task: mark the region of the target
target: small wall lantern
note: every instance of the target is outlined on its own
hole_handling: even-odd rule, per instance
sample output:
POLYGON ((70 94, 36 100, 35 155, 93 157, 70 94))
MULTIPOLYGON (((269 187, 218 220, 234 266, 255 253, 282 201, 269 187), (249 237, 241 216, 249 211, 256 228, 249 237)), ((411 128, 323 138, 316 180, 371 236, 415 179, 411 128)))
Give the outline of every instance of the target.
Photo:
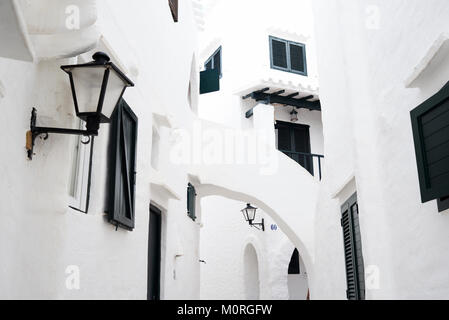
POLYGON ((116 65, 111 62, 109 56, 102 52, 98 52, 93 55, 94 61, 83 64, 62 66, 61 69, 67 73, 69 77, 76 115, 86 122, 86 130, 82 130, 59 128, 37 127, 36 124, 37 111, 33 107, 31 118, 30 129, 27 133, 27 147, 28 157, 31 161, 33 154, 34 143, 37 136, 44 134, 46 141, 49 133, 79 135, 89 137, 98 135, 98 131, 101 123, 109 123, 111 115, 124 93, 127 87, 131 87, 135 84, 128 78, 124 74, 116 65))
POLYGON ((291 118, 291 122, 297 122, 298 120, 298 113, 293 107, 293 109, 290 114, 291 118))
POLYGON ((256 214, 257 208, 256 208, 252 206, 248 203, 246 208, 242 209, 241 211, 245 219, 249 224, 249 225, 258 229, 259 230, 265 231, 264 220, 263 218, 261 222, 262 223, 256 223, 254 222, 256 214))

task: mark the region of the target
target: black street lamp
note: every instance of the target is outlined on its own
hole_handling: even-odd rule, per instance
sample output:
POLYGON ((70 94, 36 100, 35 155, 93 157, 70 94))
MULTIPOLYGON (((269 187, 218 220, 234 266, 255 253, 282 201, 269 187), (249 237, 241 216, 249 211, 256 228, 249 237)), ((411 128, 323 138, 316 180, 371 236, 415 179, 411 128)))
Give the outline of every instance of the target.
POLYGON ((256 208, 252 206, 248 203, 246 208, 242 209, 241 211, 245 219, 249 224, 249 225, 258 229, 259 230, 265 231, 264 220, 263 218, 261 222, 262 223, 254 223, 255 218, 256 214, 257 208, 256 208))
POLYGON ((37 127, 36 122, 37 111, 33 107, 31 118, 30 129, 27 133, 27 147, 28 157, 31 161, 33 154, 34 143, 37 136, 44 134, 46 140, 49 133, 79 135, 89 137, 98 135, 98 131, 101 123, 109 123, 112 114, 117 104, 123 95, 127 87, 131 87, 135 85, 116 65, 111 62, 109 56, 102 52, 98 52, 93 55, 94 61, 83 64, 62 66, 61 69, 67 73, 69 77, 76 115, 81 119, 86 122, 86 130, 82 130, 61 128, 37 127))

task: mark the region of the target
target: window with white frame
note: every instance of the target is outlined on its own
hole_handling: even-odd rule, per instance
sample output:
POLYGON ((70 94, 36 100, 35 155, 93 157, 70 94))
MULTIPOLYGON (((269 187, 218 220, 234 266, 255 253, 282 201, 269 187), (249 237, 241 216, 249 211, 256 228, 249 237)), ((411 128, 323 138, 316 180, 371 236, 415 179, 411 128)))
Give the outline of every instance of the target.
MULTIPOLYGON (((74 146, 72 155, 72 168, 69 192, 70 200, 69 206, 73 209, 84 213, 88 212, 90 180, 91 162, 92 147, 93 143, 93 138, 87 143, 85 142, 88 138, 81 136, 74 136, 74 146)), ((79 128, 83 130, 84 122, 80 120, 79 124, 79 128)))

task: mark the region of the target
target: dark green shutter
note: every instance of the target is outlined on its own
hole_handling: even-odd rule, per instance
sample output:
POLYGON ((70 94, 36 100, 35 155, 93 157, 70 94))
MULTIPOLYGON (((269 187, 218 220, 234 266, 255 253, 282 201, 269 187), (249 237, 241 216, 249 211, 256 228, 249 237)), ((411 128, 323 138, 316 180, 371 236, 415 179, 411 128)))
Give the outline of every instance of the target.
POLYGON ((291 69, 294 71, 299 71, 297 72, 305 73, 305 47, 298 45, 297 45, 290 43, 289 48, 290 46, 290 51, 291 69))
POLYGON ((437 199, 446 198, 449 196, 449 83, 436 94, 416 108, 411 111, 411 117, 417 163, 421 194, 422 203, 437 199))
POLYGON ((271 39, 272 58, 272 62, 273 66, 283 68, 288 68, 287 51, 287 44, 286 42, 273 39, 271 39))
POLYGON ((205 70, 209 70, 213 69, 213 60, 209 60, 205 65, 205 70))
POLYGON ((187 213, 190 218, 194 221, 196 220, 195 204, 196 200, 196 191, 194 187, 194 186, 189 183, 188 185, 187 192, 187 213))
POLYGON ((201 72, 200 75, 200 94, 204 94, 218 91, 220 90, 219 71, 218 69, 209 69, 211 70, 206 70, 201 72))
POLYGON ((270 36, 269 38, 270 42, 271 64, 271 68, 294 73, 302 75, 307 76, 306 48, 305 44, 292 42, 287 40, 277 38, 270 36))
POLYGON ((277 129, 278 149, 298 163, 314 176, 313 159, 310 153, 311 152, 310 135, 310 130, 309 126, 287 122, 277 121, 275 127, 277 129))
POLYGON ((292 145, 291 132, 290 128, 289 128, 285 126, 279 126, 278 129, 278 135, 277 133, 278 141, 278 146, 279 150, 284 151, 286 154, 288 151, 292 151, 292 145))
POLYGON ((117 106, 112 116, 110 132, 109 169, 109 192, 108 211, 109 221, 113 224, 131 230, 135 227, 135 197, 137 141, 137 131, 138 121, 136 116, 123 99, 117 106))
POLYGON ((365 300, 365 294, 364 264, 362 250, 360 228, 359 223, 357 197, 355 193, 342 207, 342 216, 341 223, 343 230, 344 249, 347 285, 347 296, 348 300, 365 300))
POLYGON ((214 64, 214 69, 218 69, 219 75, 223 74, 222 73, 221 62, 221 46, 215 54, 213 58, 214 64))

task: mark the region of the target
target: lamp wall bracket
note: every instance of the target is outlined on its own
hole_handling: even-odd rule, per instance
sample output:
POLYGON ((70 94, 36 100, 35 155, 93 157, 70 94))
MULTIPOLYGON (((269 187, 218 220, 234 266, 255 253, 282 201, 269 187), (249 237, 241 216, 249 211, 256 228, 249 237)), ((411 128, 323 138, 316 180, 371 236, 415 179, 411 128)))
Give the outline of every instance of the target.
MULTIPOLYGON (((95 136, 98 135, 98 128, 94 128, 89 130, 83 130, 60 128, 44 127, 40 127, 36 126, 37 112, 36 108, 33 108, 31 113, 30 126, 30 130, 26 134, 26 147, 28 159, 32 160, 34 153, 34 147, 36 138, 43 135, 42 139, 47 140, 49 136, 49 133, 62 134, 76 135, 80 135, 88 137, 88 141, 81 143, 88 144, 91 140, 91 136, 95 136)), ((90 127, 88 123, 88 127, 90 127)))
POLYGON ((261 223, 255 223, 251 221, 250 223, 250 227, 251 226, 255 228, 264 232, 265 230, 265 226, 264 219, 262 219, 261 223))

